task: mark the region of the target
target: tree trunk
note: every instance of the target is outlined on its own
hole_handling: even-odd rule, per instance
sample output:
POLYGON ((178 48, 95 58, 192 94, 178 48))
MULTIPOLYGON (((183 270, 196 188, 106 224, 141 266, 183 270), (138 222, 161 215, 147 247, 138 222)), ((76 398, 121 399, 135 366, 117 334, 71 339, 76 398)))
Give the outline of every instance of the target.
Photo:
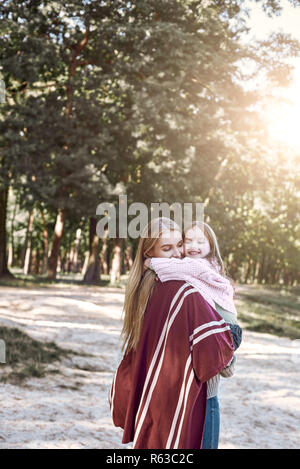
POLYGON ((56 222, 53 239, 51 253, 48 264, 48 278, 55 280, 56 278, 56 272, 58 259, 59 249, 63 234, 65 219, 63 211, 60 208, 58 211, 56 222))
POLYGON ((261 284, 264 278, 265 266, 266 256, 264 252, 262 255, 260 266, 258 274, 258 283, 261 284))
POLYGON ((81 234, 81 230, 79 227, 76 231, 76 236, 74 249, 73 253, 72 266, 72 272, 77 273, 78 271, 78 257, 79 249, 81 234))
POLYGON ((259 265, 260 267, 259 261, 256 259, 253 266, 253 272, 252 281, 253 283, 257 283, 258 274, 259 270, 259 265))
POLYGON ((115 245, 113 250, 113 254, 112 265, 110 273, 110 283, 114 283, 120 280, 121 266, 121 239, 116 237, 115 241, 115 245))
POLYGON ((87 271, 89 259, 89 251, 86 251, 85 254, 84 260, 81 272, 81 273, 84 277, 87 271))
POLYGON ((129 245, 126 247, 125 254, 125 267, 126 271, 130 271, 132 267, 133 263, 132 252, 132 247, 133 246, 129 245))
POLYGON ((48 260, 49 242, 49 237, 47 228, 45 220, 44 212, 42 209, 40 210, 41 214, 43 229, 43 252, 42 269, 42 273, 43 275, 47 273, 48 260))
POLYGON ((10 221, 10 234, 9 247, 8 266, 9 267, 13 266, 14 262, 14 250, 15 252, 14 245, 14 222, 16 217, 18 202, 19 198, 19 194, 17 194, 15 198, 14 208, 11 220, 10 221))
POLYGON ((67 255, 67 273, 70 273, 72 270, 73 256, 74 250, 73 246, 69 246, 69 249, 67 255))
POLYGON ((57 273, 61 273, 62 272, 62 268, 61 266, 62 260, 60 254, 58 254, 57 262, 57 266, 56 271, 57 273))
POLYGON ((33 227, 34 215, 34 211, 33 208, 30 212, 29 217, 27 229, 26 241, 27 241, 25 254, 24 263, 24 274, 27 275, 30 271, 30 267, 32 255, 32 235, 33 227))
POLYGON ((246 271, 244 279, 244 283, 247 284, 248 282, 248 281, 250 274, 253 261, 252 259, 249 259, 246 264, 246 271))
POLYGON ((271 283, 274 284, 278 284, 279 280, 279 268, 277 267, 278 268, 274 268, 272 272, 271 283))
POLYGON ((8 243, 8 259, 7 263, 9 268, 13 266, 14 260, 14 251, 13 242, 11 238, 8 243))
POLYGON ((107 242, 108 230, 109 229, 105 230, 105 235, 103 239, 102 240, 103 242, 101 251, 100 256, 101 265, 102 273, 106 275, 108 274, 107 255, 107 242))
POLYGON ((237 281, 238 267, 238 265, 236 261, 234 260, 231 265, 232 276, 235 281, 237 281))
POLYGON ((99 256, 100 240, 96 232, 96 220, 93 216, 90 219, 90 249, 88 266, 84 276, 84 282, 89 283, 93 283, 97 284, 100 280, 100 258, 99 256))
POLYGON ((6 231, 7 204, 8 200, 8 189, 2 189, 0 192, 0 277, 5 277, 14 278, 14 276, 9 272, 7 264, 7 254, 6 250, 7 246, 6 231))
POLYGON ((36 249, 32 251, 32 260, 30 264, 30 273, 33 274, 37 275, 39 274, 40 258, 40 254, 38 249, 36 249))

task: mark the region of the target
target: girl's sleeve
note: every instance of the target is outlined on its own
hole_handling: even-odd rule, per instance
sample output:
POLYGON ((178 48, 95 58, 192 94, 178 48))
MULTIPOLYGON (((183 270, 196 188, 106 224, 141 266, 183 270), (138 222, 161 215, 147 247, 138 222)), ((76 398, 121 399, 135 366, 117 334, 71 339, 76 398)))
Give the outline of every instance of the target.
POLYGON ((205 277, 213 275, 212 269, 208 269, 207 264, 201 259, 192 259, 187 257, 182 259, 170 258, 151 258, 150 266, 156 273, 161 281, 164 282, 170 280, 181 280, 187 277, 192 277, 202 279, 205 277))

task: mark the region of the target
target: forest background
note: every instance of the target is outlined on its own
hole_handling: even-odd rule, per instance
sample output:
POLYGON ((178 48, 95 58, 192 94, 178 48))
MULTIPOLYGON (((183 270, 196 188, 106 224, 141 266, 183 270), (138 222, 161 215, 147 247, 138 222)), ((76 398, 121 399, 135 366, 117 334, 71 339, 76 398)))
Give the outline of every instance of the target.
MULTIPOLYGON (((290 34, 274 33, 266 40, 247 42, 243 40, 249 32, 246 3, 242 1, 151 0, 128 1, 24 1, 5 0, 0 4, 1 34, 0 43, 1 77, 5 86, 5 99, 0 105, 0 278, 5 279, 37 278, 52 281, 64 274, 76 274, 83 282, 98 284, 104 281, 115 284, 130 270, 138 240, 106 237, 99 239, 96 232, 96 206, 103 202, 118 203, 118 194, 126 194, 130 203, 143 201, 149 208, 152 202, 203 202, 205 207, 205 219, 215 229, 229 273, 236 282, 296 287, 299 283, 299 219, 297 212, 299 201, 299 151, 270 137, 264 113, 265 107, 281 103, 275 91, 291 84, 293 68, 288 59, 299 57, 300 43, 290 34)), ((280 15, 280 1, 255 2, 270 18, 280 15)), ((300 8, 299 2, 293 0, 291 7, 300 8)))

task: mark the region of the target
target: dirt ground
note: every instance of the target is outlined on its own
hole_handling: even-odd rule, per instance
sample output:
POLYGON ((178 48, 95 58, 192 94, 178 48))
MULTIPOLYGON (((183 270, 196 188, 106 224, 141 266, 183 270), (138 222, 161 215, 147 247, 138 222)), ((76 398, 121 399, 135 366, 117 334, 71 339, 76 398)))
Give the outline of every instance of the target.
MULTIPOLYGON (((117 288, 70 286, 64 284, 53 287, 31 289, 0 287, 0 325, 18 327, 36 339, 54 341, 62 347, 69 348, 78 352, 92 354, 91 357, 75 356, 51 367, 60 369, 60 374, 50 374, 43 378, 31 378, 23 387, 0 383, 0 397, 2 404, 0 408, 0 448, 104 448, 108 449, 125 447, 121 443, 122 431, 113 426, 108 405, 108 394, 113 375, 119 359, 119 335, 122 323, 121 316, 124 297, 124 291, 117 288)), ((300 351, 298 342, 266 334, 244 331, 243 342, 237 353, 236 373, 232 378, 221 380, 220 399, 221 419, 220 448, 283 448, 294 449, 300 447, 300 351)))

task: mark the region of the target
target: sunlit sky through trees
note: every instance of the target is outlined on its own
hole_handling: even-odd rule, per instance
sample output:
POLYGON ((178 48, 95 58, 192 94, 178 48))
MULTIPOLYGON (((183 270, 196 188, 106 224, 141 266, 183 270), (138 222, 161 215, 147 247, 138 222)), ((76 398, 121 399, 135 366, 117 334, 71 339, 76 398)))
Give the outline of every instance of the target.
MULTIPOLYGON (((251 85, 261 90, 265 89, 268 96, 264 104, 262 111, 262 116, 268 130, 269 138, 275 143, 277 142, 288 146, 293 154, 300 151, 300 133, 299 129, 300 115, 300 58, 288 58, 287 62, 295 67, 292 74, 292 79, 290 85, 285 88, 276 88, 268 89, 263 80, 257 80, 251 85)), ((261 2, 257 3, 253 1, 247 0, 244 5, 249 9, 249 17, 247 20, 247 25, 250 29, 249 33, 243 37, 243 41, 250 43, 255 40, 265 40, 273 33, 291 34, 292 38, 300 41, 300 3, 296 8, 287 0, 281 0, 282 11, 280 15, 269 17, 262 9, 261 2)))

